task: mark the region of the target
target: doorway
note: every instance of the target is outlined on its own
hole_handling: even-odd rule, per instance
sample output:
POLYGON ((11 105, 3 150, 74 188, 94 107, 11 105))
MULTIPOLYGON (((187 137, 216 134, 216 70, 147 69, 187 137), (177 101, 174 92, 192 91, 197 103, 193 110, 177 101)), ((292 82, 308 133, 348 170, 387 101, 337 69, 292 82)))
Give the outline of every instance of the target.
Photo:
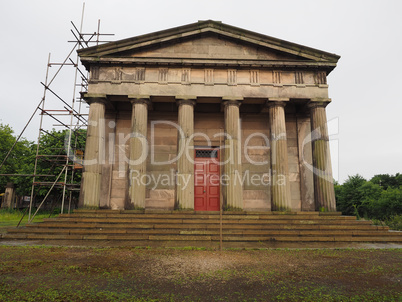
POLYGON ((194 211, 220 211, 220 182, 219 149, 206 148, 195 149, 195 163, 194 172, 195 176, 194 185, 194 211))

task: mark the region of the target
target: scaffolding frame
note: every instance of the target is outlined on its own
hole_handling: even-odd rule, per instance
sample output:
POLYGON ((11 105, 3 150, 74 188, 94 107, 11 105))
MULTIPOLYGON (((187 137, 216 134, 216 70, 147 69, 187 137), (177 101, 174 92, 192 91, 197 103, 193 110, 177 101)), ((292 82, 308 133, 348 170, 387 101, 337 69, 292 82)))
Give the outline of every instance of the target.
POLYGON ((63 214, 66 198, 68 193, 68 214, 71 210, 71 204, 73 191, 80 191, 79 185, 73 183, 75 173, 77 169, 76 163, 80 161, 76 154, 72 154, 71 143, 72 145, 72 134, 75 133, 74 150, 76 150, 77 142, 78 130, 87 128, 86 114, 82 114, 83 93, 87 91, 89 77, 87 72, 80 71, 79 60, 78 54, 74 51, 89 46, 94 43, 98 44, 110 41, 100 41, 100 36, 113 36, 113 34, 100 34, 100 20, 98 20, 97 32, 89 33, 82 33, 84 18, 85 2, 82 9, 81 20, 79 28, 72 22, 73 29, 70 30, 76 40, 68 41, 74 44, 71 50, 63 62, 51 62, 49 56, 46 73, 45 82, 41 83, 44 88, 43 96, 40 109, 41 113, 41 118, 39 127, 36 153, 30 201, 28 222, 31 222, 40 208, 44 203, 54 187, 62 188, 61 209, 61 214, 63 214), (68 138, 65 147, 66 154, 50 155, 39 155, 41 134, 43 133, 51 134, 42 128, 44 116, 48 116, 59 123, 52 126, 64 127, 68 132, 68 138), (70 104, 49 87, 64 66, 72 66, 74 69, 74 83, 72 91, 72 100, 70 104), (48 160, 52 160, 57 164, 63 163, 61 172, 57 176, 54 182, 42 181, 36 181, 36 177, 37 161, 42 158, 48 160), (39 205, 35 213, 32 216, 32 207, 33 205, 35 186, 50 186, 50 189, 39 205), (49 92, 63 104, 63 109, 45 109, 46 92, 49 92), (49 69, 51 66, 60 66, 52 78, 48 83, 49 69), (68 124, 60 120, 57 116, 66 116, 70 119, 68 124), (77 96, 77 88, 80 88, 77 96), (58 179, 65 178, 60 182, 58 179))
POLYGON ((89 75, 87 71, 81 71, 82 67, 79 63, 79 57, 76 51, 94 44, 98 45, 101 43, 111 42, 100 39, 104 36, 112 36, 115 34, 104 34, 100 33, 100 20, 98 20, 97 29, 94 33, 82 33, 84 19, 85 1, 82 8, 81 20, 79 28, 71 21, 72 29, 70 30, 75 40, 67 41, 74 44, 65 58, 62 62, 51 62, 51 55, 49 52, 47 63, 46 73, 44 82, 40 82, 43 87, 43 94, 39 103, 23 129, 10 149, 0 166, 0 171, 4 164, 24 132, 39 110, 40 118, 33 174, 2 174, 7 176, 32 177, 32 183, 29 206, 28 222, 31 222, 54 188, 62 188, 61 205, 61 214, 63 214, 66 198, 68 198, 68 214, 71 210, 72 192, 80 190, 80 184, 73 183, 75 173, 77 169, 82 169, 82 161, 83 153, 79 157, 71 151, 76 150, 78 141, 79 130, 85 130, 88 123, 86 118, 88 114, 83 112, 83 100, 82 95, 87 91, 89 75), (47 117, 58 123, 53 127, 63 127, 68 133, 64 142, 64 148, 53 148, 55 152, 51 154, 40 154, 41 146, 41 140, 43 133, 53 136, 48 130, 44 129, 44 118, 47 117), (74 76, 71 102, 66 101, 54 90, 52 84, 59 75, 61 70, 66 67, 72 67, 74 76), (43 160, 51 162, 53 167, 57 166, 62 168, 60 172, 56 175, 50 171, 49 173, 37 174, 38 166, 38 162, 43 160), (47 193, 37 208, 34 214, 32 214, 32 209, 35 204, 35 187, 50 187, 47 193), (63 108, 46 108, 47 100, 49 93, 63 108), (58 67, 54 74, 50 75, 50 69, 53 65, 58 67), (44 180, 40 178, 49 176, 55 177, 54 181, 44 180), (75 137, 73 142, 73 132, 75 137), (69 121, 63 121, 63 118, 69 121), (65 150, 65 154, 61 153, 65 150))

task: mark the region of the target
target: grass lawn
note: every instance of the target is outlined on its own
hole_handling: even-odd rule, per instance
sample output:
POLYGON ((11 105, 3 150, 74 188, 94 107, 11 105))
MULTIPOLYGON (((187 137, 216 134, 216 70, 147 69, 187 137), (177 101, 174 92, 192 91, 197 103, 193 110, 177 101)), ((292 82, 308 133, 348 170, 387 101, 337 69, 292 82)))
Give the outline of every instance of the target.
POLYGON ((126 248, 96 248, 33 246, 0 246, 0 301, 402 301, 402 249, 312 249, 308 250, 286 249, 254 250, 228 250, 221 252, 199 249, 148 249, 126 248))
MULTIPOLYGON (((6 233, 7 229, 10 228, 16 227, 21 218, 23 217, 24 211, 12 210, 4 209, 0 209, 0 234, 5 233, 6 233)), ((57 215, 51 214, 42 212, 42 213, 37 214, 34 219, 33 222, 38 222, 43 221, 43 218, 53 217, 57 215)), ((20 226, 24 226, 28 221, 28 209, 23 219, 20 224, 20 226)), ((32 215, 34 214, 35 210, 33 210, 32 215)))

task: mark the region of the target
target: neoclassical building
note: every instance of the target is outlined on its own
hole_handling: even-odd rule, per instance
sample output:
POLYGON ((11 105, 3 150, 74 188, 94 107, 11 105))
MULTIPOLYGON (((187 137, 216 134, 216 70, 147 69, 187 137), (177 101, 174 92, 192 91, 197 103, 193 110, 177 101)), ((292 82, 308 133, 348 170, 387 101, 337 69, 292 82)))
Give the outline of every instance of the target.
POLYGON ((196 211, 215 211, 221 209, 253 211, 336 211, 325 107, 329 104, 327 76, 336 66, 339 56, 214 21, 209 20, 79 50, 80 60, 90 73, 88 91, 83 97, 90 106, 83 176, 81 187, 80 203, 82 207, 120 209, 192 209, 196 211))

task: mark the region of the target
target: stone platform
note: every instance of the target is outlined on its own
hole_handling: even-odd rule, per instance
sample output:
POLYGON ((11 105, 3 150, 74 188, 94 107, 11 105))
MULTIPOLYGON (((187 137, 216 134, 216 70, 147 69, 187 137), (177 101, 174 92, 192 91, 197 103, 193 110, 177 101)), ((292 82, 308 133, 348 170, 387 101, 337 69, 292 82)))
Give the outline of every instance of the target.
POLYGON ((103 210, 77 210, 72 214, 62 214, 55 218, 46 219, 40 223, 29 224, 25 227, 8 229, 8 233, 4 234, 1 241, 16 242, 23 241, 65 245, 102 246, 177 247, 195 247, 220 248, 221 232, 223 248, 272 248, 291 247, 298 248, 343 247, 357 247, 362 244, 402 244, 402 232, 391 231, 385 226, 374 226, 371 221, 356 220, 355 216, 343 216, 338 212, 223 212, 222 216, 217 212, 171 211, 125 211, 103 210))

